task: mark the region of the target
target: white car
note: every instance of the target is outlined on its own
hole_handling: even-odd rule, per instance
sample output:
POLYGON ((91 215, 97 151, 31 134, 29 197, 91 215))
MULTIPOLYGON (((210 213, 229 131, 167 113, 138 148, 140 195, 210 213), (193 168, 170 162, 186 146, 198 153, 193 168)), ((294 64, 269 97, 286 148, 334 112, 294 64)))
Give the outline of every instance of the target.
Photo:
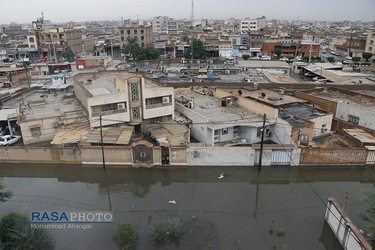
POLYGON ((0 146, 8 146, 13 144, 19 141, 21 137, 22 136, 18 136, 12 135, 14 136, 8 135, 4 135, 6 136, 1 136, 0 139, 0 146))
POLYGON ((288 61, 289 59, 285 57, 278 59, 281 61, 288 61))
POLYGON ((271 57, 269 56, 262 56, 260 60, 271 60, 271 57))
POLYGON ((352 57, 348 56, 346 56, 345 59, 350 60, 352 60, 352 57))

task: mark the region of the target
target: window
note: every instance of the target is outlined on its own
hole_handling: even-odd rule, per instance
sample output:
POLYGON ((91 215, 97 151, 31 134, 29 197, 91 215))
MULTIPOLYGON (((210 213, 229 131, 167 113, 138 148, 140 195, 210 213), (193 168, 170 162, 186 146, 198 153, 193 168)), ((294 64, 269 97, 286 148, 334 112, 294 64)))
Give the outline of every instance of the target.
POLYGON ((137 30, 134 30, 134 34, 136 35, 137 34, 137 30))
POLYGON ((127 34, 130 35, 130 30, 127 30, 127 34))
POLYGON ((124 37, 122 35, 121 40, 122 41, 124 41, 124 37))
POLYGON ((141 30, 141 34, 144 34, 144 30, 141 30))
POLYGON ((132 109, 133 115, 133 119, 139 119, 140 117, 140 107, 133 107, 132 109))
POLYGON ((120 102, 122 103, 113 103, 101 105, 92 106, 91 109, 92 113, 92 117, 103 115, 108 115, 116 113, 120 113, 127 112, 126 107, 126 103, 124 102, 120 102))
POLYGON ((143 43, 142 41, 141 46, 144 47, 144 42, 143 43))
POLYGON ((351 115, 349 115, 348 121, 351 122, 356 123, 354 124, 359 124, 359 119, 361 118, 351 115))
POLYGON ((307 141, 308 139, 308 135, 306 134, 301 134, 300 139, 300 141, 307 141))
POLYGON ((125 34, 124 33, 124 30, 121 30, 121 35, 125 34))
POLYGON ((41 135, 41 131, 40 127, 32 127, 34 128, 30 128, 31 133, 33 137, 36 137, 41 135))
POLYGON ((222 131, 222 135, 227 135, 228 133, 228 128, 223 128, 222 131))
POLYGON ((131 83, 131 93, 132 101, 136 101, 139 100, 139 96, 138 83, 134 82, 136 83, 131 83))
POLYGON ((141 36, 141 40, 143 41, 144 40, 144 36, 141 36))
POLYGON ((30 43, 34 43, 34 38, 32 37, 30 37, 29 40, 30 43))
POLYGON ((238 136, 238 126, 234 126, 236 127, 233 127, 233 136, 236 137, 238 136))
POLYGON ((56 36, 54 33, 53 38, 57 38, 57 34, 56 36))

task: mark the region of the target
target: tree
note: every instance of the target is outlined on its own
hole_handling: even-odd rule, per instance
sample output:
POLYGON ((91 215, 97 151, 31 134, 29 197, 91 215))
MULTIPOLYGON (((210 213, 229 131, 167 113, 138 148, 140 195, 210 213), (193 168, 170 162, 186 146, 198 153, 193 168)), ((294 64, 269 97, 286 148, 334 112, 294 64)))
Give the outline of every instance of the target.
MULTIPOLYGON (((0 232, 3 249, 24 249, 28 250, 35 249, 53 249, 54 243, 52 239, 49 235, 45 229, 31 227, 29 223, 1 223, 0 228, 0 232)), ((2 218, 2 222, 30 222, 27 216, 22 214, 14 213, 14 212, 7 215, 2 218)))
POLYGON ((134 247, 138 241, 139 235, 133 223, 129 222, 122 222, 117 228, 116 234, 114 235, 113 239, 121 248, 122 249, 130 249, 134 247))
POLYGON ((12 193, 11 191, 2 191, 5 187, 1 182, 0 184, 0 202, 5 202, 11 198, 13 194, 12 193))
POLYGON ((184 55, 185 58, 190 59, 206 59, 208 53, 207 53, 206 49, 205 49, 202 41, 195 39, 193 39, 193 42, 185 52, 184 55))
POLYGON ((136 59, 138 54, 141 52, 141 47, 138 42, 138 37, 132 37, 130 36, 126 38, 127 42, 128 43, 124 44, 124 53, 126 54, 130 54, 134 60, 135 59, 136 59))
POLYGON ((360 218, 365 221, 369 222, 371 224, 368 226, 368 230, 369 228, 371 234, 375 234, 375 193, 373 193, 367 190, 364 190, 362 191, 364 195, 362 198, 365 203, 366 207, 366 208, 365 212, 361 212, 359 215, 360 218))
POLYGON ((369 58, 370 59, 373 55, 373 53, 365 52, 363 52, 362 55, 363 58, 367 60, 366 61, 367 63, 369 58))
POLYGON ((74 62, 75 60, 75 56, 71 48, 72 47, 68 47, 66 51, 61 54, 63 58, 64 57, 68 62, 74 62))
POLYGON ((149 60, 158 59, 160 55, 160 51, 158 49, 146 48, 142 48, 138 56, 137 55, 137 60, 149 60))
POLYGON ((351 59, 355 62, 359 62, 361 58, 362 57, 354 57, 351 59))
POLYGON ((186 34, 182 37, 182 41, 187 42, 189 41, 188 35, 190 34, 186 34))
POLYGON ((334 60, 335 62, 334 57, 328 57, 328 61, 330 62, 334 62, 334 60))
POLYGON ((282 50, 280 49, 275 49, 274 54, 276 54, 278 59, 279 59, 282 53, 282 50))
POLYGON ((242 57, 244 60, 248 60, 250 57, 251 56, 247 54, 243 54, 242 57))

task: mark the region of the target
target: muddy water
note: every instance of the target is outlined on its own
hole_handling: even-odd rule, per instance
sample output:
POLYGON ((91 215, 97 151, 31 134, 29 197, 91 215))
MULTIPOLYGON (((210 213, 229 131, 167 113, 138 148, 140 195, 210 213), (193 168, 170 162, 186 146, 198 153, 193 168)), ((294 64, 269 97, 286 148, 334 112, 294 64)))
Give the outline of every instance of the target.
POLYGON ((375 192, 375 168, 325 168, 265 167, 259 172, 254 167, 198 167, 142 169, 126 168, 109 168, 105 170, 95 167, 8 165, 0 165, 0 175, 8 190, 12 190, 15 194, 10 201, 0 204, 0 217, 13 211, 30 215, 32 211, 91 211, 112 210, 114 214, 114 224, 95 224, 89 229, 49 229, 56 242, 56 249, 118 249, 112 240, 118 224, 128 220, 135 224, 140 235, 137 249, 233 249, 299 249, 340 249, 324 220, 326 198, 332 196, 342 203, 348 191, 346 211, 359 228, 366 230, 366 224, 358 218, 358 213, 364 209, 361 190, 366 189, 375 192), (153 223, 177 216, 183 220, 185 233, 179 240, 163 246, 156 246, 152 240, 150 228, 153 223), (224 179, 218 179, 220 172, 226 173, 224 179), (169 200, 175 200, 177 204, 169 204, 169 200), (278 236, 277 231, 283 235, 278 236))

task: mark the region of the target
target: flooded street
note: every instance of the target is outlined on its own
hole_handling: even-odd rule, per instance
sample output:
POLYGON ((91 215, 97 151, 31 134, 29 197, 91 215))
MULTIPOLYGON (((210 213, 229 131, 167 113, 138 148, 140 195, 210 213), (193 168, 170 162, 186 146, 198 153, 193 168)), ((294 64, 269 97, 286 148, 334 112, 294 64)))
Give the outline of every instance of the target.
POLYGON ((366 230, 366 224, 358 218, 358 213, 364 210, 361 190, 366 189, 375 193, 375 168, 303 168, 278 166, 274 167, 263 167, 260 173, 256 167, 195 167, 139 169, 131 168, 111 168, 104 170, 98 167, 14 165, 0 165, 0 175, 7 190, 11 190, 14 194, 11 200, 0 204, 0 217, 13 211, 29 215, 33 211, 113 211, 114 224, 94 224, 91 229, 48 229, 56 242, 56 249, 118 249, 112 239, 118 224, 128 220, 134 223, 140 235, 136 249, 183 249, 272 249, 328 249, 340 249, 324 220, 326 199, 332 195, 342 204, 348 191, 348 198, 345 210, 359 228, 366 230), (185 232, 179 241, 162 246, 156 246, 152 239, 150 228, 153 223, 176 217, 183 219, 185 232), (225 173, 224 179, 217 179, 221 172, 225 173), (170 200, 175 200, 177 204, 169 204, 170 200))

